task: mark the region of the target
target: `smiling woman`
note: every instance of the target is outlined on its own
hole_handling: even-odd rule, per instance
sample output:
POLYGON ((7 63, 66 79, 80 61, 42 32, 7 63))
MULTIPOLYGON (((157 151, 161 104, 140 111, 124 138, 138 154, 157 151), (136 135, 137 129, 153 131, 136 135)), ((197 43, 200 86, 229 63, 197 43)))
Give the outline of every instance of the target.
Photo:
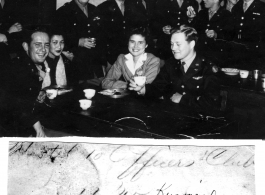
POLYGON ((111 68, 106 76, 102 82, 102 88, 106 89, 123 88, 127 88, 128 82, 136 76, 146 76, 146 83, 151 83, 155 78, 159 71, 160 65, 160 59, 156 57, 150 53, 146 53, 145 50, 148 46, 149 39, 147 30, 144 28, 137 28, 132 30, 133 31, 129 34, 128 47, 129 53, 125 55, 121 54, 111 68), (119 79, 123 76, 123 80, 119 79))
POLYGON ((50 33, 50 43, 49 52, 48 56, 46 60, 50 69, 50 82, 49 80, 50 85, 60 85, 67 86, 65 85, 71 86, 76 84, 77 83, 76 74, 76 70, 75 66, 71 60, 66 57, 63 53, 65 43, 64 41, 64 37, 62 32, 53 30, 55 31, 50 33))

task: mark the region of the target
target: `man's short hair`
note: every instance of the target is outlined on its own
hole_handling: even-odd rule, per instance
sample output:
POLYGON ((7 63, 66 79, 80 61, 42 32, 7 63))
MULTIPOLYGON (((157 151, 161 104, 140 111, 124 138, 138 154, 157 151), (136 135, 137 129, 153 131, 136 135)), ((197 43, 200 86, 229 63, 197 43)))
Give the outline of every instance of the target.
POLYGON ((44 28, 37 28, 33 30, 29 30, 24 33, 24 37, 23 42, 26 42, 29 46, 32 40, 32 36, 33 34, 38 32, 42 33, 46 33, 49 37, 49 35, 48 31, 44 28))
POLYGON ((180 33, 184 33, 186 38, 187 43, 188 42, 195 41, 195 43, 197 43, 198 37, 197 31, 193 28, 186 25, 182 25, 178 28, 172 29, 171 32, 171 37, 173 34, 180 33))

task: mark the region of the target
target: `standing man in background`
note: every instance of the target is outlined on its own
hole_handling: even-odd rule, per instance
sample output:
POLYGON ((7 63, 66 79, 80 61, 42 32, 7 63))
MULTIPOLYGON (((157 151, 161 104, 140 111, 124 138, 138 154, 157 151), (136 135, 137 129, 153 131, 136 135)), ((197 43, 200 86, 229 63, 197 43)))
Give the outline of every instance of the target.
POLYGON ((243 69, 243 68, 251 70, 258 68, 259 64, 259 60, 264 56, 265 48, 265 3, 258 0, 239 0, 236 5, 232 8, 232 12, 233 22, 234 28, 232 34, 232 40, 237 43, 234 46, 231 53, 234 60, 234 64, 240 68, 243 69))
POLYGON ((79 80, 85 80, 103 76, 102 65, 104 62, 104 56, 103 59, 99 52, 100 48, 97 46, 99 42, 95 19, 94 16, 95 6, 89 3, 89 0, 73 0, 70 2, 65 4, 56 11, 52 28, 56 28, 61 30, 64 34, 66 47, 65 51, 72 51, 75 57, 74 58, 75 62, 78 66, 79 74, 79 80))

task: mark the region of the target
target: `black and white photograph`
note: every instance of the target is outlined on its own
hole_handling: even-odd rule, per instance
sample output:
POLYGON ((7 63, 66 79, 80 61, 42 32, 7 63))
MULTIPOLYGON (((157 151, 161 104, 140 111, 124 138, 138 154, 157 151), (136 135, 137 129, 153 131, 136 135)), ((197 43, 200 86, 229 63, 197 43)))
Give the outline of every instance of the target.
POLYGON ((262 0, 94 0, 1 0, 0 11, 0 121, 1 137, 66 137, 71 136, 170 139, 265 139, 265 133, 265 54, 265 4, 262 0))

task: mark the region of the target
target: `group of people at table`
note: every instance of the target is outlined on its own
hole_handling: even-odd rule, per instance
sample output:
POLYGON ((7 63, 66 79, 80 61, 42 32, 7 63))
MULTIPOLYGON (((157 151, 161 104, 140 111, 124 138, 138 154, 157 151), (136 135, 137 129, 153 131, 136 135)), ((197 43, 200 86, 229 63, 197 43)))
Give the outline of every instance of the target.
MULTIPOLYGON (((36 102, 42 103, 47 96, 43 88, 53 85, 76 86, 84 79, 104 77, 101 83, 103 89, 125 88, 135 92, 140 96, 151 98, 169 99, 173 102, 195 109, 206 109, 219 110, 221 102, 220 89, 220 84, 216 74, 222 63, 227 63, 226 58, 235 65, 246 62, 258 63, 262 58, 264 51, 265 20, 264 4, 258 0, 247 1, 247 9, 243 0, 239 1, 232 9, 232 13, 221 6, 220 0, 204 0, 205 7, 199 11, 199 3, 194 0, 177 1, 173 0, 144 1, 136 0, 108 0, 95 7, 86 0, 73 0, 57 10, 52 26, 49 30, 41 28, 30 30, 25 30, 21 41, 24 55, 20 55, 5 64, 5 68, 1 72, 1 121, 2 129, 17 127, 21 133, 34 129, 37 137, 45 137, 45 130, 41 123, 41 115, 35 111, 36 102), (146 76, 146 81, 144 85, 136 85, 134 76, 146 76), (154 48, 154 36, 157 40, 155 45, 158 49, 154 48), (231 57, 231 50, 235 50, 231 57)), ((9 42, 6 35, 0 31, 1 47, 8 47, 9 42)), ((10 28, 15 29, 16 33, 23 31, 23 24, 17 23, 13 24, 6 32, 11 33, 10 28)))

